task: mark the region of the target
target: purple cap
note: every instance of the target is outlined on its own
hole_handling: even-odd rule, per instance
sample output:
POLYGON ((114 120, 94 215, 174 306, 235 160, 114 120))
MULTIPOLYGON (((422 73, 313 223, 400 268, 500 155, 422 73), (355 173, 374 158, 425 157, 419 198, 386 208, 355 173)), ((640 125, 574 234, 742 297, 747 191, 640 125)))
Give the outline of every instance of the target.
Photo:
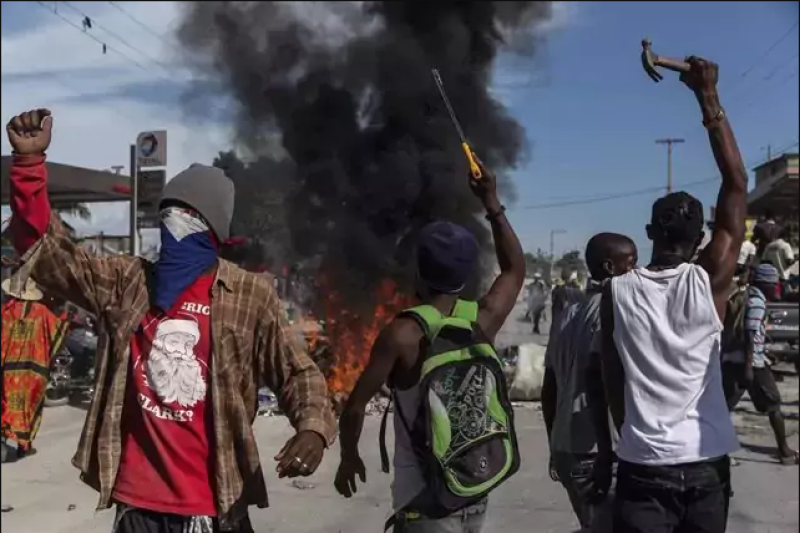
POLYGON ((476 264, 479 254, 479 246, 473 234, 464 227, 446 221, 438 221, 427 225, 420 231, 417 260, 419 277, 429 288, 442 293, 452 294, 460 292, 464 287, 476 264))

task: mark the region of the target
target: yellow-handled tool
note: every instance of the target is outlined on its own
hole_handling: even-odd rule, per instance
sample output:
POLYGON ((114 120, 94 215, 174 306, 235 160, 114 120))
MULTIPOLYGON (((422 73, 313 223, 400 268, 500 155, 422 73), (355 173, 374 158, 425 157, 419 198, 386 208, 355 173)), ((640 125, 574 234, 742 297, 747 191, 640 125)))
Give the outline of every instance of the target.
POLYGON ((463 131, 445 91, 441 77, 437 69, 432 69, 433 78, 450 115, 452 121, 461 141, 462 148, 465 154, 470 167, 471 174, 474 179, 478 180, 482 178, 482 173, 480 167, 475 160, 471 147, 467 141, 463 131))

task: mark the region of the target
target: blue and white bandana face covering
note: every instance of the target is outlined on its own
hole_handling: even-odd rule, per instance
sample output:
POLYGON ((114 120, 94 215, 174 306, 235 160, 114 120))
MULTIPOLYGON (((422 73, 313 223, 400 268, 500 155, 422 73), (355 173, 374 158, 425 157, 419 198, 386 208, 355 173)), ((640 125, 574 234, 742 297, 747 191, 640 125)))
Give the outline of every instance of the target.
POLYGON ((202 217, 192 210, 179 207, 168 207, 160 211, 160 221, 161 244, 159 259, 155 266, 155 303, 162 311, 169 312, 180 295, 204 273, 213 267, 218 257, 218 245, 216 239, 208 225, 202 217))

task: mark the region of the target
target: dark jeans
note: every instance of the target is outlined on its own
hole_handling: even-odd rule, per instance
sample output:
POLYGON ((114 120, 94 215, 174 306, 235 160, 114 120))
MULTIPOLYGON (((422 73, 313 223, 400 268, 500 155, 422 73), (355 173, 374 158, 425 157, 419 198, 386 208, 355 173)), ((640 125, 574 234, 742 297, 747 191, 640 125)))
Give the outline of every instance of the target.
POLYGON ((571 505, 583 531, 602 533, 610 533, 612 515, 611 502, 614 496, 610 496, 602 505, 594 505, 588 501, 587 496, 591 489, 594 464, 595 458, 593 454, 587 454, 579 455, 563 453, 553 453, 554 467, 561 483, 567 492, 571 505))
POLYGON ((431 519, 413 512, 399 513, 392 533, 481 533, 486 517, 487 499, 479 503, 461 510, 447 517, 439 519, 431 519))
POLYGON ((667 466, 646 466, 619 461, 613 527, 613 533, 724 533, 727 525, 729 502, 731 495, 729 458, 725 456, 711 461, 667 466))

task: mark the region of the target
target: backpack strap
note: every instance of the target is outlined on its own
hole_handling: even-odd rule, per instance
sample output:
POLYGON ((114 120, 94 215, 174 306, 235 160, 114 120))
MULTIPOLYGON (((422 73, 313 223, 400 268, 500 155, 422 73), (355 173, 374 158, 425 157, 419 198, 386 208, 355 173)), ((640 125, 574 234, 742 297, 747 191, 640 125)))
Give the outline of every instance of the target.
POLYGON ((394 393, 392 392, 382 417, 379 432, 379 450, 381 465, 381 469, 383 473, 390 473, 390 464, 388 452, 386 445, 386 434, 388 418, 394 399, 394 393))
POLYGON ((473 323, 478 321, 478 310, 479 309, 478 302, 462 300, 458 299, 451 314, 452 317, 460 318, 473 323))
POLYGON ((436 308, 430 305, 421 305, 401 312, 399 316, 406 316, 415 319, 425 334, 426 339, 433 340, 438 334, 444 324, 446 317, 439 312, 436 308))

